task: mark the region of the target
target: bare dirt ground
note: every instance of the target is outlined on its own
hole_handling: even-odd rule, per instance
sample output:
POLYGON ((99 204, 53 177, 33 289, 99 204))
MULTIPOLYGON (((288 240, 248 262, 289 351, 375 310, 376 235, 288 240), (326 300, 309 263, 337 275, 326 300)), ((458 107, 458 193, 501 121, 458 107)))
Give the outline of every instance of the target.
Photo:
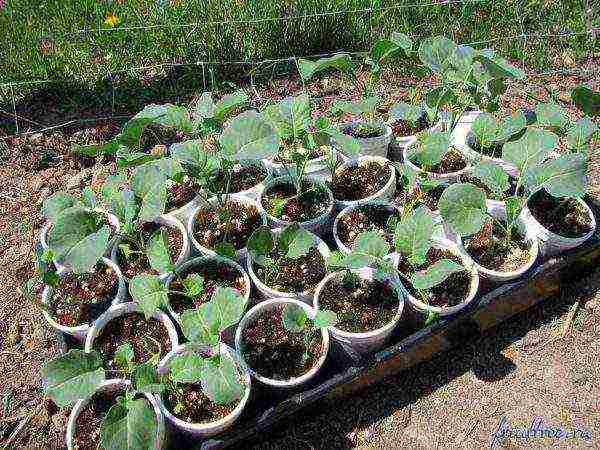
MULTIPOLYGON (((600 270, 559 296, 519 316, 474 341, 386 381, 332 408, 301 416, 268 434, 256 448, 384 448, 486 447, 504 415, 514 427, 528 425, 534 416, 541 417, 548 426, 578 427, 592 432, 592 440, 547 440, 524 441, 514 438, 503 443, 504 448, 600 448, 600 274, 600 270), (562 333, 564 321, 570 322, 570 307, 578 300, 584 302, 566 335, 562 333)), ((55 336, 36 309, 24 299, 23 285, 33 274, 33 250, 43 221, 39 212, 43 198, 60 189, 75 190, 88 181, 98 182, 115 170, 114 162, 83 159, 71 153, 71 143, 103 142, 117 132, 119 125, 111 120, 99 123, 68 127, 0 140, 0 278, 0 443, 11 449, 64 449, 64 433, 69 411, 56 408, 42 393, 39 373, 41 365, 58 352, 55 336)), ((530 80, 527 90, 542 95, 538 85, 550 85, 566 102, 569 89, 584 80, 598 90, 599 80, 574 76, 553 76, 530 80)), ((299 82, 279 81, 260 88, 261 98, 286 96, 299 89, 299 82)), ((395 98, 407 96, 412 79, 388 77, 384 90, 395 98)), ((590 163, 590 193, 600 199, 600 155, 595 155, 590 163)), ((353 96, 343 84, 338 87, 310 86, 320 94, 353 96)), ((529 103, 519 89, 509 91, 506 106, 522 106, 529 103)), ((19 114, 31 118, 43 116, 44 112, 19 105, 19 114)), ((324 107, 331 100, 325 96, 324 107)))

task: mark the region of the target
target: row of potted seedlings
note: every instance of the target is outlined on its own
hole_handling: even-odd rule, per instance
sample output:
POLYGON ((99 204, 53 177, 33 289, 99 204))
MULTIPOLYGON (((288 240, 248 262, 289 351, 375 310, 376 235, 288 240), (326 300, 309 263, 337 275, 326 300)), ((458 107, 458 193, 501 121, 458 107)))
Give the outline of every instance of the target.
MULTIPOLYGON (((206 438, 226 430, 239 417, 250 398, 253 382, 281 389, 302 385, 315 376, 327 358, 331 337, 366 355, 382 347, 410 308, 430 319, 458 312, 476 299, 480 276, 497 282, 520 278, 535 262, 540 251, 551 252, 580 245, 595 229, 595 218, 584 201, 588 142, 598 127, 586 117, 574 124, 556 104, 539 104, 532 119, 521 112, 500 120, 488 113, 464 114, 469 107, 494 106, 504 79, 519 76, 518 71, 493 53, 459 46, 442 37, 423 41, 417 50, 405 36, 395 35, 374 45, 368 62, 371 68, 361 101, 338 103, 334 109, 366 115, 368 120, 335 126, 327 117, 315 117, 306 93, 235 115, 249 99, 239 92, 215 102, 205 93, 190 110, 170 105, 150 105, 125 125, 119 136, 103 147, 82 150, 89 154, 114 153, 121 170, 96 190, 87 186, 79 197, 57 192, 44 203, 45 226, 41 238, 47 268, 42 275, 46 285, 40 306, 50 325, 83 341, 84 350, 72 350, 48 363, 43 371, 46 392, 60 407, 74 404, 67 433, 68 448, 162 448, 166 421, 179 430, 206 438), (441 86, 429 92, 425 105, 395 105, 388 126, 374 120, 378 102, 369 95, 383 63, 400 52, 419 60, 440 76, 441 86), (180 130, 189 139, 147 152, 142 146, 144 129, 154 126, 180 130), (403 150, 403 162, 388 160, 388 127, 403 150), (441 107, 456 113, 439 122, 441 107)), ((300 74, 304 80, 327 68, 340 68, 352 75, 347 54, 318 61, 299 61, 300 74)))

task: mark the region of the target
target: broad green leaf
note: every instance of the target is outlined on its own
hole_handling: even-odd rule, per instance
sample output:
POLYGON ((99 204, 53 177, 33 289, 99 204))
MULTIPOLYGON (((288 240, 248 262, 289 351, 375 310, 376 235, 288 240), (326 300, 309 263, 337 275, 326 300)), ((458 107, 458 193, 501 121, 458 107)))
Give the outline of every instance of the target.
POLYGON ((42 208, 42 213, 47 220, 52 221, 56 221, 58 217, 62 212, 71 207, 75 206, 79 202, 76 198, 71 195, 61 191, 59 191, 44 200, 42 208))
POLYGON ((141 274, 133 277, 129 284, 129 291, 134 301, 138 304, 141 311, 147 319, 151 317, 158 311, 160 307, 167 305, 168 301, 168 291, 165 285, 160 280, 158 276, 146 274, 141 274))
POLYGON ((450 61, 452 65, 453 69, 457 71, 460 77, 464 79, 470 72, 474 59, 477 53, 473 48, 467 45, 458 45, 455 49, 451 57, 450 61))
POLYGON ((465 268, 453 261, 446 259, 442 259, 426 269, 426 270, 415 273, 411 278, 411 283, 415 289, 420 290, 430 289, 442 283, 452 274, 464 271, 465 268))
POLYGON ((440 163, 444 155, 449 151, 450 139, 448 133, 438 132, 432 132, 420 136, 415 149, 414 157, 422 166, 431 167, 440 163))
POLYGON ((397 251, 411 260, 418 263, 423 263, 426 255, 431 245, 430 240, 434 231, 434 223, 433 218, 427 209, 423 208, 417 208, 411 215, 404 217, 400 223, 396 226, 394 237, 394 243, 397 251))
POLYGON ((99 207, 98 200, 94 192, 90 186, 86 186, 82 191, 82 202, 85 207, 92 209, 98 208, 99 207))
POLYGON ((390 118, 396 120, 403 120, 411 124, 415 124, 424 116, 425 112, 422 107, 401 102, 393 106, 390 110, 390 118))
POLYGON ((544 163, 530 168, 525 175, 525 183, 530 191, 534 191, 544 188, 553 196, 561 198, 581 198, 586 194, 587 180, 587 159, 586 155, 578 153, 573 153, 559 156, 544 163))
POLYGON ((513 196, 509 196, 511 197, 506 198, 505 202, 506 206, 507 222, 510 226, 511 225, 515 224, 517 220, 521 213, 523 206, 523 200, 519 197, 513 196))
POLYGON ((147 106, 139 113, 133 119, 140 118, 152 119, 152 123, 160 124, 160 125, 177 129, 186 132, 192 132, 192 123, 187 110, 183 107, 170 104, 156 105, 152 104, 147 106))
POLYGON ((122 130, 116 138, 115 138, 121 147, 125 147, 131 151, 140 150, 140 140, 144 130, 146 127, 154 122, 156 118, 152 117, 138 117, 140 113, 135 116, 125 124, 122 130))
POLYGON ((164 211, 166 206, 167 194, 166 184, 164 182, 155 184, 150 191, 147 192, 142 199, 142 204, 139 213, 139 221, 143 223, 151 221, 162 214, 164 211))
POLYGON ((353 252, 354 253, 367 255, 373 258, 382 258, 391 252, 388 244, 380 233, 376 231, 368 231, 360 234, 356 240, 353 252))
POLYGON ((75 143, 72 147, 72 151, 75 153, 94 158, 99 156, 102 152, 103 146, 96 144, 83 145, 75 143))
POLYGON ((211 346, 217 345, 220 339, 216 331, 219 321, 215 315, 217 311, 211 302, 207 302, 194 309, 184 311, 181 315, 181 325, 184 336, 192 343, 201 344, 211 346))
POLYGON ((156 159, 154 155, 130 149, 129 147, 121 146, 116 150, 116 159, 117 167, 120 168, 134 167, 140 165, 150 162, 156 159))
POLYGON ((229 327, 236 324, 240 320, 244 313, 246 307, 246 303, 243 297, 239 295, 236 291, 231 288, 227 288, 217 287, 209 302, 214 310, 213 315, 216 321, 212 326, 213 332, 220 333, 229 327))
POLYGON ((379 39, 375 43, 371 49, 370 53, 370 57, 372 61, 376 64, 382 64, 390 57, 397 53, 401 49, 394 41, 386 39, 379 39))
POLYGON ((505 118, 499 123, 497 136, 495 138, 496 142, 504 142, 508 140, 508 139, 522 131, 527 125, 527 121, 525 115, 520 111, 513 113, 505 118))
POLYGON ((592 90, 589 86, 581 85, 572 90, 571 96, 573 103, 582 111, 586 114, 593 117, 600 115, 600 92, 592 90))
POLYGON ((376 108, 380 101, 379 97, 374 96, 364 99, 356 101, 337 100, 333 104, 332 108, 334 111, 337 110, 356 115, 369 114, 373 112, 376 108))
POLYGON ((205 151, 201 140, 188 140, 183 142, 173 144, 170 148, 171 155, 181 164, 193 168, 196 172, 203 173, 207 173, 217 166, 217 163, 214 156, 205 151))
POLYGON ((191 109, 191 117, 196 123, 201 121, 204 119, 209 119, 215 117, 215 105, 212 96, 210 92, 204 92, 192 106, 191 109))
POLYGON ((495 193, 501 195, 509 188, 509 178, 507 173, 498 165, 488 160, 479 162, 473 169, 473 176, 485 184, 485 186, 495 193))
POLYGON ((247 247, 248 251, 258 254, 262 255, 266 255, 270 253, 274 248, 275 244, 274 236, 272 232, 269 228, 265 226, 261 226, 254 231, 249 238, 247 243, 247 247))
POLYGON ((100 190, 100 196, 103 202, 108 203, 113 195, 124 187, 128 186, 128 179, 123 172, 115 174, 109 175, 104 182, 100 190))
POLYGON ((578 120, 576 124, 569 129, 567 133, 567 140, 570 149, 580 152, 586 152, 588 142, 594 133, 598 132, 598 126, 588 117, 583 117, 578 120))
POLYGON ((494 116, 488 113, 483 113, 478 115, 472 125, 471 130, 476 137, 478 142, 482 147, 487 148, 495 143, 500 132, 500 127, 494 116))
POLYGON ((124 371, 129 371, 130 368, 135 356, 133 346, 129 343, 125 343, 118 346, 113 359, 116 365, 120 369, 124 371))
POLYGON ((329 135, 336 145, 336 148, 342 152, 345 156, 350 157, 355 157, 359 154, 361 147, 360 142, 355 138, 346 134, 342 133, 337 130, 333 129, 329 129, 324 132, 329 135))
POLYGON ((201 275, 193 273, 188 275, 187 277, 182 280, 182 284, 184 288, 185 293, 190 297, 197 297, 203 292, 204 288, 204 279, 201 275))
POLYGON ((237 250, 233 244, 229 242, 219 242, 213 246, 213 250, 219 255, 231 259, 235 259, 237 250))
POLYGON ((434 111, 436 111, 445 106, 449 104, 457 103, 458 98, 454 92, 450 89, 444 86, 439 86, 439 87, 428 90, 425 95, 425 101, 426 105, 434 111))
POLYGON ((440 212, 444 220, 459 234, 463 236, 467 236, 477 233, 482 227, 487 217, 486 198, 484 191, 468 183, 459 183, 451 185, 443 192, 438 204, 440 212))
POLYGON ((428 67, 435 72, 442 72, 451 67, 452 58, 457 48, 456 44, 452 40, 440 36, 424 39, 419 46, 418 53, 420 60, 428 67))
POLYGON ((172 271, 174 267, 169 252, 166 236, 163 230, 159 229, 151 236, 146 246, 146 253, 151 267, 160 274, 172 271))
POLYGON ((165 390, 166 386, 161 383, 156 366, 150 362, 146 362, 135 366, 132 376, 135 388, 138 392, 155 393, 160 393, 165 390))
POLYGON ((546 159, 548 153, 556 147, 558 139, 556 135, 548 131, 532 128, 526 131, 525 135, 516 141, 507 143, 503 146, 502 159, 515 165, 520 173, 525 173, 529 168, 539 164, 546 159))
POLYGON ((241 398, 246 388, 240 381, 240 375, 236 366, 232 360, 226 356, 221 356, 217 363, 211 363, 207 364, 204 370, 202 378, 202 388, 204 392, 211 401, 219 405, 229 404, 241 398))
POLYGON ((146 163, 136 168, 131 179, 131 187, 133 191, 138 198, 142 199, 150 192, 156 189, 156 185, 163 185, 168 177, 167 175, 161 166, 151 163, 146 163))
POLYGON ((342 266, 349 269, 358 269, 369 266, 376 263, 375 259, 371 256, 363 253, 359 253, 354 250, 353 252, 343 258, 341 262, 342 266))
POLYGON ((492 50, 487 49, 477 52, 475 59, 481 63, 486 71, 494 78, 508 78, 525 79, 526 75, 524 71, 511 65, 503 58, 498 55, 492 50))
POLYGON ((305 327, 308 316, 305 310, 299 306, 295 304, 288 303, 284 307, 282 317, 282 322, 285 329, 291 332, 298 333, 303 331, 305 327))
POLYGON ((204 371, 208 363, 209 362, 195 352, 191 351, 174 357, 169 361, 170 379, 175 382, 187 383, 198 382, 203 376, 204 371))
POLYGON ((139 398, 117 403, 111 407, 102 423, 100 432, 101 438, 101 445, 104 450, 147 450, 154 449, 156 445, 156 437, 158 425, 154 411, 145 398, 139 398))
POLYGON ((105 379, 105 373, 102 367, 102 359, 101 355, 94 351, 86 353, 81 350, 73 349, 65 354, 57 357, 48 362, 41 370, 42 377, 45 381, 44 390, 47 395, 60 407, 65 407, 92 394, 105 379))
POLYGON ((267 158, 275 154, 279 147, 279 140, 275 129, 255 111, 247 111, 237 116, 231 120, 230 124, 224 131, 219 139, 220 144, 225 154, 235 159, 258 159, 267 158))
POLYGON ((341 53, 329 57, 320 59, 316 61, 312 61, 300 58, 297 61, 298 68, 301 78, 306 81, 313 77, 316 74, 327 69, 337 69, 345 73, 350 73, 354 69, 350 55, 345 53, 341 53))
POLYGON ((103 190, 103 199, 107 205, 108 210, 118 218, 120 222, 121 231, 125 234, 132 234, 134 227, 134 223, 139 209, 133 191, 128 188, 124 188, 120 190, 103 190))
POLYGON ((336 314, 332 311, 328 310, 318 310, 315 315, 314 320, 313 318, 313 323, 316 328, 326 328, 330 326, 334 326, 338 322, 338 318, 336 314))
POLYGON ((315 239, 313 235, 309 232, 303 228, 299 227, 295 232, 292 239, 287 246, 286 258, 296 259, 307 255, 311 248, 315 246, 315 239))
POLYGON ((226 120, 235 110, 236 108, 240 107, 250 100, 248 96, 243 90, 239 90, 231 94, 225 95, 220 101, 215 104, 214 114, 215 118, 221 122, 226 120))
POLYGON ((397 32, 392 32, 390 38, 390 40, 405 51, 408 54, 413 51, 414 43, 411 37, 405 34, 397 32))
POLYGON ((540 103, 536 105, 535 112, 537 120, 537 125, 543 127, 548 127, 554 129, 560 130, 564 129, 569 122, 569 116, 565 109, 556 104, 550 103, 540 103))

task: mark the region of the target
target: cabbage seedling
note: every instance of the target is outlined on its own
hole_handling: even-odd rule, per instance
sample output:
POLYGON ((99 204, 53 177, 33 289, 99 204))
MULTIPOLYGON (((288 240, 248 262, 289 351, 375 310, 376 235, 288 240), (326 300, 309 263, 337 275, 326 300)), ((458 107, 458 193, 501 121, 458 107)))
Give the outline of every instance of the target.
POLYGON ((215 103, 210 92, 204 92, 192 105, 189 110, 189 114, 191 121, 191 130, 193 135, 197 137, 203 137, 210 134, 222 132, 224 123, 228 120, 235 111, 247 104, 249 97, 244 91, 240 90, 225 96, 219 101, 215 103))
POLYGON ((499 121, 491 113, 483 113, 477 116, 471 127, 471 131, 476 139, 476 143, 485 154, 492 155, 495 147, 500 147, 508 140, 522 131, 527 126, 526 118, 522 112, 518 112, 499 121))
POLYGON ((433 132, 420 135, 416 143, 408 150, 408 156, 411 161, 418 163, 423 171, 428 172, 430 168, 434 167, 440 164, 443 158, 450 150, 450 138, 448 133, 438 132, 433 132))

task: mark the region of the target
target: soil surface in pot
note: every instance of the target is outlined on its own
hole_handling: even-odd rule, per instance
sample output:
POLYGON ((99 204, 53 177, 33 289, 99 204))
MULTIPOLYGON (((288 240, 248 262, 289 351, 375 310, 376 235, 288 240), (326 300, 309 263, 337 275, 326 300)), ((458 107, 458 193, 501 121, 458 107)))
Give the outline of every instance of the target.
POLYGON ((196 239, 202 246, 211 249, 221 242, 226 242, 231 244, 238 250, 244 248, 249 237, 253 231, 262 225, 262 219, 258 210, 254 205, 247 205, 235 200, 228 199, 224 205, 216 205, 199 209, 196 214, 194 228, 193 232, 196 239))
POLYGON ((168 127, 158 124, 149 124, 144 130, 141 137, 140 142, 141 147, 145 153, 149 153, 166 152, 167 148, 172 144, 181 142, 186 140, 186 135, 185 133, 174 128, 168 127), (156 146, 160 146, 159 148, 155 149, 156 146))
POLYGON ((373 280, 365 280, 358 278, 345 276, 341 273, 328 280, 320 293, 319 300, 320 309, 335 311, 338 316, 339 321, 334 328, 353 333, 363 333, 379 329, 390 323, 398 312, 399 298, 389 284, 373 280))
POLYGON ((326 190, 321 188, 321 186, 305 181, 303 185, 303 194, 299 196, 293 184, 286 182, 279 183, 269 187, 262 195, 261 200, 263 208, 272 216, 287 222, 304 222, 309 221, 327 213, 331 206, 329 195, 326 190))
POLYGON ((108 371, 107 378, 118 378, 114 375, 123 375, 114 360, 114 356, 119 346, 128 343, 132 346, 134 353, 134 362, 139 364, 147 361, 155 355, 159 355, 159 359, 163 357, 171 350, 171 341, 167 330, 163 323, 153 318, 146 320, 141 313, 128 313, 110 320, 101 331, 94 341, 93 348, 99 351, 103 358, 103 367, 108 371))
POLYGON ((502 153, 503 143, 493 145, 489 147, 482 147, 473 133, 468 133, 466 141, 468 146, 474 151, 480 154, 487 156, 491 158, 502 158, 502 153))
POLYGON ((78 275, 71 273, 60 279, 58 287, 54 288, 50 304, 52 315, 56 322, 64 326, 73 327, 91 323, 107 310, 110 306, 118 291, 118 277, 112 268, 105 264, 99 262, 90 273, 78 275))
MULTIPOLYGON (((151 267, 145 252, 143 253, 137 240, 123 240, 119 245, 117 251, 117 259, 119 267, 126 278, 131 279, 133 276, 146 273, 155 275, 159 273, 151 267), (128 245, 131 251, 136 252, 127 256, 121 246, 128 245)), ((160 230, 164 233, 166 240, 171 262, 175 263, 182 249, 183 243, 183 236, 179 229, 165 225, 161 225, 153 222, 147 222, 140 227, 138 236, 140 237, 145 246, 153 235, 160 230)))
POLYGON ((426 117, 422 116, 415 125, 412 124, 404 120, 397 120, 390 125, 392 129, 394 135, 400 137, 413 136, 426 129, 430 126, 428 121, 426 117))
MULTIPOLYGON (((236 164, 233 168, 231 174, 231 178, 229 182, 229 193, 236 193, 248 190, 256 186, 264 181, 267 175, 266 169, 259 164, 236 164)), ((213 178, 213 184, 212 188, 215 193, 225 193, 227 186, 227 179, 223 171, 219 170, 213 178)))
POLYGON ((176 276, 170 284, 169 289, 177 291, 184 291, 182 280, 191 274, 198 274, 204 279, 203 290, 200 295, 192 299, 186 296, 169 293, 169 301, 173 310, 179 314, 188 309, 197 307, 209 300, 217 287, 228 287, 237 290, 242 296, 246 294, 249 288, 245 283, 244 275, 236 268, 227 264, 218 261, 208 260, 200 264, 195 265, 186 269, 176 276))
POLYGON ((276 380, 287 380, 302 376, 314 367, 324 350, 321 331, 317 330, 306 331, 311 333, 307 344, 304 333, 296 333, 286 330, 283 325, 282 318, 284 305, 278 305, 271 309, 263 312, 254 318, 252 322, 242 332, 241 349, 246 362, 255 372, 264 377, 276 380))
POLYGON ((118 390, 111 392, 99 392, 93 395, 89 402, 81 411, 75 423, 74 438, 74 448, 77 450, 96 450, 100 448, 101 433, 101 425, 109 410, 116 402, 117 397, 123 394, 123 390, 118 390))
MULTIPOLYGON (((309 251, 307 255, 295 259, 289 258, 282 258, 279 266, 272 269, 267 269, 253 261, 253 270, 259 280, 272 289, 282 292, 301 292, 313 290, 316 286, 326 275, 326 264, 323 257, 317 248, 313 247, 309 251)), ((269 256, 275 260, 279 259, 279 251, 276 247, 269 256)))
POLYGON ((416 157, 411 158, 411 162, 425 171, 437 174, 449 174, 461 171, 467 167, 467 162, 462 153, 455 149, 450 149, 442 158, 439 164, 429 167, 424 168, 416 161, 416 157))
POLYGON ((470 183, 483 190, 486 194, 486 198, 499 201, 503 201, 506 196, 511 196, 515 195, 517 184, 517 180, 513 177, 509 175, 509 188, 503 194, 499 195, 488 187, 482 181, 475 177, 467 175, 461 177, 461 183, 470 183))
POLYGON ((346 126, 342 131, 344 134, 360 139, 364 139, 380 137, 385 134, 385 128, 379 125, 372 125, 364 123, 358 123, 358 124, 346 126))
POLYGON ((557 199, 543 189, 534 194, 528 202, 528 206, 534 218, 544 227, 557 235, 569 238, 576 238, 581 237, 592 230, 592 222, 587 210, 584 206, 574 199, 557 199))
POLYGON ((383 164, 373 161, 365 161, 353 166, 347 167, 340 171, 336 172, 330 184, 333 195, 336 200, 345 201, 357 201, 371 196, 383 189, 390 180, 393 168, 390 164, 383 164))
POLYGON ((196 198, 201 189, 199 185, 189 178, 187 176, 182 182, 176 183, 168 184, 167 189, 167 197, 165 211, 169 212, 181 208, 196 198))
POLYGON ((177 383, 175 389, 169 388, 163 396, 163 400, 167 408, 174 416, 183 421, 195 424, 203 424, 213 422, 222 419, 231 413, 241 401, 239 399, 229 404, 221 405, 212 402, 204 393, 200 384, 177 383))
POLYGON ((517 271, 528 263, 530 259, 531 244, 520 233, 513 233, 513 240, 512 238, 507 246, 506 241, 506 231, 496 220, 487 222, 482 231, 465 241, 464 245, 465 249, 473 259, 484 268, 500 272, 506 272, 517 271))
POLYGON ((390 217, 394 216, 400 219, 400 214, 396 209, 389 206, 379 205, 361 205, 339 218, 337 231, 339 239, 345 245, 352 250, 358 237, 362 233, 368 231, 379 231, 390 245, 393 245, 393 238, 394 232, 386 226, 390 217))
POLYGON ((414 208, 421 206, 425 206, 432 211, 438 211, 438 203, 441 196, 447 187, 444 183, 436 187, 428 189, 424 189, 421 187, 417 187, 409 192, 405 190, 400 195, 396 197, 396 204, 401 206, 409 202, 414 202, 414 208))
POLYGON ((471 273, 465 269, 465 271, 452 274, 442 283, 426 291, 426 299, 423 299, 408 280, 416 272, 427 269, 429 266, 442 259, 448 259, 462 265, 462 260, 448 250, 431 247, 426 256, 427 259, 426 263, 419 267, 412 267, 404 258, 400 259, 398 271, 409 278, 402 280, 405 286, 411 295, 417 299, 432 306, 439 307, 450 307, 459 304, 465 300, 469 294, 471 282, 471 273))

